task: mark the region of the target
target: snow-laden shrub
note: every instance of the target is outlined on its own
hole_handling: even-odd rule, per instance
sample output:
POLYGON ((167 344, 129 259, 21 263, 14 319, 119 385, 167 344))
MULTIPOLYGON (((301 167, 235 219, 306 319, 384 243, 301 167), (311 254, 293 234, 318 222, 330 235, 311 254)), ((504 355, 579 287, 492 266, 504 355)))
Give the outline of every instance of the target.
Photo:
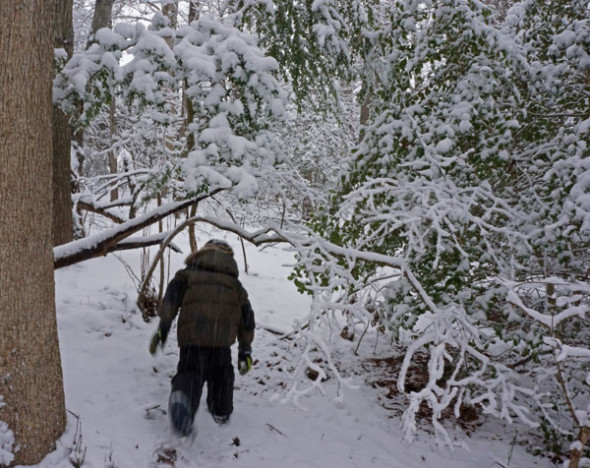
MULTIPOLYGON (((400 392, 404 391, 406 372, 417 351, 429 353, 428 380, 423 389, 409 393, 404 425, 409 435, 417 429, 415 417, 421 404, 430 406, 439 436, 449 437, 439 418, 447 406, 459 411, 462 403, 478 406, 484 413, 539 429, 546 423, 561 435, 555 451, 563 455, 568 449, 568 437, 586 444, 586 404, 590 399, 586 350, 590 337, 586 323, 590 305, 588 278, 590 238, 588 120, 587 102, 579 97, 588 94, 587 68, 588 20, 583 6, 570 2, 526 2, 511 9, 501 23, 489 6, 470 0, 419 1, 392 1, 381 28, 374 34, 373 91, 368 124, 353 157, 351 172, 345 177, 330 206, 316 214, 311 227, 341 249, 311 242, 301 253, 298 284, 318 295, 322 310, 345 311, 365 323, 375 320, 407 353, 397 382, 400 392)), ((581 453, 572 448, 572 464, 581 453)))

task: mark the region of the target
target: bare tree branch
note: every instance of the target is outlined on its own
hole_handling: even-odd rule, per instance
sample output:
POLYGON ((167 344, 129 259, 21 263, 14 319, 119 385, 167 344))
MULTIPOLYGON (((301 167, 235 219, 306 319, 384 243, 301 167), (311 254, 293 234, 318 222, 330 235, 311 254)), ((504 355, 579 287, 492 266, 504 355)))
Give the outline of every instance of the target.
MULTIPOLYGON (((161 245, 167 238, 170 233, 169 231, 167 232, 159 233, 152 236, 137 238, 134 237, 126 239, 116 244, 111 251, 117 251, 130 250, 142 248, 157 245, 161 245)), ((182 253, 182 250, 174 244, 168 243, 165 246, 178 253, 182 253)))
POLYGON ((160 248, 150 266, 144 277, 141 285, 138 289, 138 298, 136 302, 141 311, 145 312, 144 308, 146 297, 146 293, 154 271, 157 265, 161 260, 164 251, 172 241, 176 235, 177 235, 188 226, 194 224, 194 218, 190 218, 186 220, 172 231, 166 233, 160 248))
POLYGON ((85 201, 81 199, 77 201, 76 206, 81 209, 98 214, 105 217, 118 224, 121 224, 125 222, 125 220, 116 214, 110 212, 103 208, 96 206, 90 202, 85 201))

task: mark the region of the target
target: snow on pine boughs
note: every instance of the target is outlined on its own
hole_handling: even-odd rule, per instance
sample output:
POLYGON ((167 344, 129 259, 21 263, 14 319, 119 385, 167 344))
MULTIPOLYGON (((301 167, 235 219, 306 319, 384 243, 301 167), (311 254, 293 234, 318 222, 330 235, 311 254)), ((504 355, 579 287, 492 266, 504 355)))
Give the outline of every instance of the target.
MULTIPOLYGON (((127 100, 136 99, 145 104, 154 104, 160 108, 165 106, 170 94, 178 89, 178 79, 175 75, 177 68, 177 60, 173 53, 167 40, 174 41, 175 31, 166 25, 167 18, 157 12, 153 17, 150 27, 146 29, 138 27, 135 44, 128 52, 133 58, 122 67, 123 73, 123 84, 124 94, 127 100)), ((163 109, 169 112, 173 109, 163 109)))
POLYGON ((54 98, 79 126, 87 126, 105 104, 119 96, 138 113, 137 122, 149 122, 157 134, 179 122, 175 95, 183 89, 186 97, 192 104, 192 115, 178 147, 177 154, 190 157, 164 163, 165 174, 182 174, 186 194, 197 194, 216 187, 236 187, 238 198, 247 198, 257 190, 256 178, 268 174, 268 167, 279 160, 281 152, 276 140, 276 124, 285 118, 283 99, 279 82, 274 77, 279 65, 257 45, 257 36, 243 32, 212 17, 205 16, 177 31, 168 27, 168 19, 158 13, 147 28, 142 25, 118 24, 112 29, 102 29, 96 33, 96 42, 86 50, 75 55, 60 71, 54 83, 54 98), (188 144, 187 135, 192 135, 194 144, 188 144))
POLYGON ((275 124, 284 118, 283 98, 279 82, 274 76, 279 65, 258 47, 256 36, 242 32, 211 17, 205 17, 178 32, 179 40, 174 49, 181 66, 180 71, 186 83, 186 97, 191 100, 195 113, 195 118, 189 129, 195 136, 195 147, 189 154, 185 188, 190 192, 198 192, 207 186, 220 187, 236 185, 238 198, 247 198, 257 190, 255 175, 267 165, 276 162, 280 153, 273 134, 275 124), (229 166, 239 166, 228 171, 229 166))

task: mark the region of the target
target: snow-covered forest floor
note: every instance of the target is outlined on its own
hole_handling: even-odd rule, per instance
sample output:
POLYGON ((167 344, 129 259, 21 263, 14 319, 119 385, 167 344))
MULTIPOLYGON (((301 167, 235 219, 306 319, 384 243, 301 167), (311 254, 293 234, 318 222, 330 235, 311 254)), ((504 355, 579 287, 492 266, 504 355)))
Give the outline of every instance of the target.
MULTIPOLYGON (((148 352, 148 344, 158 322, 145 323, 135 304, 135 286, 125 267, 125 263, 137 273, 141 255, 134 251, 97 259, 56 271, 56 298, 69 427, 58 443, 58 448, 38 466, 43 468, 76 466, 69 460, 84 459, 82 467, 233 467, 237 468, 316 467, 387 467, 392 468, 433 467, 440 468, 545 467, 554 466, 549 460, 533 457, 520 446, 512 446, 516 428, 488 422, 467 437, 461 429, 452 430, 458 441, 464 439, 469 448, 438 447, 430 432, 420 431, 417 442, 404 442, 399 420, 378 403, 385 389, 371 386, 362 362, 375 356, 375 336, 365 336, 355 359, 346 352, 358 344, 345 340, 336 333, 326 337, 342 365, 344 375, 353 375, 354 388, 340 388, 342 399, 338 398, 338 382, 333 378, 323 383, 324 395, 316 391, 302 398, 299 406, 282 401, 294 367, 299 360, 298 348, 261 327, 290 331, 295 320, 304 321, 311 299, 299 294, 288 278, 293 255, 281 246, 260 250, 246 245, 249 274, 245 274, 241 247, 234 235, 227 239, 235 249, 242 282, 249 293, 259 326, 253 347, 255 366, 247 376, 236 376, 235 410, 229 425, 218 428, 203 404, 196 418, 196 436, 181 441, 171 434, 166 411, 170 377, 174 374, 177 358, 176 340, 173 332, 163 351, 153 358, 148 352)), ((182 267, 188 249, 185 238, 176 242, 185 253, 171 255, 171 273, 182 267)))

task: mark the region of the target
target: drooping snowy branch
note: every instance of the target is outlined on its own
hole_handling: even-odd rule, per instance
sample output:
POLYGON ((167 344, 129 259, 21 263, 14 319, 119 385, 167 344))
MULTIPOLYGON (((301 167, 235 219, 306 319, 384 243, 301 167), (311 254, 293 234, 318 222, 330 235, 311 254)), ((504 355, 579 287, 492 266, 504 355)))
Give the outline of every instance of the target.
POLYGON ((213 195, 223 190, 217 189, 209 194, 160 206, 141 216, 127 221, 112 229, 78 240, 54 248, 54 268, 58 269, 67 266, 86 260, 107 254, 112 251, 118 250, 117 244, 145 227, 155 223, 168 216, 181 211, 192 205, 213 195))

